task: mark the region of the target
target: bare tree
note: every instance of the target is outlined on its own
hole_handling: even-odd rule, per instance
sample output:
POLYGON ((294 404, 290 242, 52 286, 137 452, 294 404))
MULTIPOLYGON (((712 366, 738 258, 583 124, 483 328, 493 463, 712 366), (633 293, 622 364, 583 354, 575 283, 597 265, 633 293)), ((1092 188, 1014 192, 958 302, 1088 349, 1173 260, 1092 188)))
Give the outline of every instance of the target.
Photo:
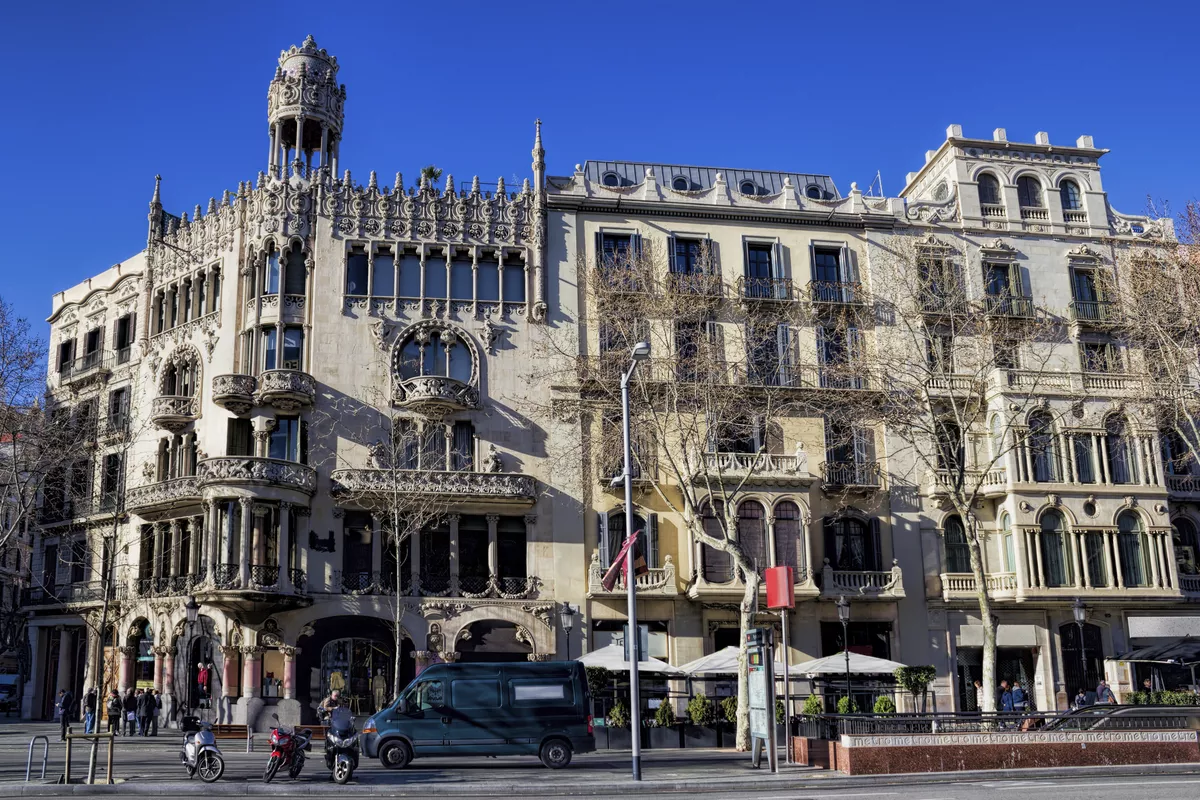
MULTIPOLYGON (((1068 374, 1071 348, 1064 320, 1030 295, 1016 252, 999 240, 983 246, 984 286, 975 286, 962 266, 970 261, 965 240, 900 234, 877 242, 870 253, 872 290, 876 298, 873 342, 863 355, 883 388, 884 402, 862 405, 858 413, 883 425, 889 436, 888 462, 896 488, 906 474, 919 476, 913 489, 929 496, 944 510, 959 517, 945 528, 946 571, 970 573, 984 633, 982 684, 995 687, 995 626, 984 550, 989 533, 975 511, 1011 481, 1064 481, 1072 463, 1055 432, 1084 395, 1068 374), (1007 475, 1006 462, 1015 464, 1019 475, 1007 475)), ((979 700, 983 711, 995 711, 995 695, 988 689, 979 700)))

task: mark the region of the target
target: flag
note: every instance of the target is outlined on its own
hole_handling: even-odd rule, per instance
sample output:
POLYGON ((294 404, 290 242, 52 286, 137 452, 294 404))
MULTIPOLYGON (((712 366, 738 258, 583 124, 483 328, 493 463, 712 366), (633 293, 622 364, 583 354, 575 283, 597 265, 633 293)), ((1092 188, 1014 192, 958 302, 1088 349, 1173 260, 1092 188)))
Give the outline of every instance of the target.
MULTIPOLYGON (((613 591, 619 575, 625 574, 629 549, 641 535, 643 531, 639 530, 631 536, 626 537, 617 555, 602 579, 602 585, 605 591, 613 591)), ((635 575, 640 575, 648 572, 648 568, 643 557, 638 555, 635 560, 635 575)))

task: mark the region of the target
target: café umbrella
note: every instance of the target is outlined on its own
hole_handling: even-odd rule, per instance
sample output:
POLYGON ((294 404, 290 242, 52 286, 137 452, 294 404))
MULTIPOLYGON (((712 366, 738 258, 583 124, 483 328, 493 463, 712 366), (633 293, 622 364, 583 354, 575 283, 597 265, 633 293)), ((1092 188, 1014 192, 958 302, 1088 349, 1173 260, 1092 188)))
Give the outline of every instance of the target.
MULTIPOLYGON (((628 672, 631 664, 625 659, 624 648, 621 644, 613 644, 580 656, 577 660, 587 667, 600 667, 613 672, 628 672)), ((639 673, 653 673, 675 677, 686 677, 686 673, 681 669, 660 660, 652 658, 648 658, 638 663, 639 673)))

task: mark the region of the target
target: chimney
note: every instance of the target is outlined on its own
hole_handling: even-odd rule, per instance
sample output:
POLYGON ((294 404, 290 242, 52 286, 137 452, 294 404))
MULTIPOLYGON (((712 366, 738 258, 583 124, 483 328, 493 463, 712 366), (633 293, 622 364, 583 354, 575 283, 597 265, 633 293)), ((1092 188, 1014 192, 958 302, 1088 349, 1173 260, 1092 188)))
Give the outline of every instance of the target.
POLYGON ((946 135, 948 139, 953 138, 962 138, 962 126, 958 124, 950 124, 946 130, 946 135))
POLYGON ((1090 135, 1082 135, 1077 140, 1077 147, 1092 149, 1095 147, 1093 137, 1090 135))
POLYGON ((1048 145, 1050 144, 1048 132, 1040 131, 1035 134, 1035 143, 1039 145, 1048 145))

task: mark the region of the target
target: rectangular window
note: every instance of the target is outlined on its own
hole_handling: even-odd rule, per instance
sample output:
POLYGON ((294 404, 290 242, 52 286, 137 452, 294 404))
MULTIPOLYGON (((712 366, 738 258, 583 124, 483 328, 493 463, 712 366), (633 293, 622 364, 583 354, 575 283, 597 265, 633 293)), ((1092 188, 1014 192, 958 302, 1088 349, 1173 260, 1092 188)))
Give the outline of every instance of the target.
POLYGON ((74 357, 75 340, 71 339, 60 343, 58 353, 58 368, 60 373, 65 373, 70 371, 74 357))
POLYGON ((273 370, 278 368, 278 354, 277 329, 273 327, 264 329, 263 344, 263 370, 273 370))
POLYGON ((474 471, 474 437, 475 433, 473 424, 469 421, 455 421, 453 428, 453 439, 451 457, 451 469, 458 471, 474 471))
POLYGON ((932 371, 942 373, 954 373, 954 336, 948 333, 936 331, 928 331, 926 340, 927 362, 932 371))
POLYGON ((183 294, 183 321, 188 321, 192 319, 192 302, 193 298, 192 291, 192 286, 190 281, 185 281, 182 286, 181 290, 183 294))
POLYGON ((1076 465, 1077 482, 1090 484, 1096 482, 1096 478, 1093 463, 1093 438, 1089 435, 1078 435, 1073 437, 1073 442, 1076 465))
POLYGON ((280 275, 281 270, 280 265, 280 256, 277 250, 272 249, 269 253, 264 268, 262 287, 262 293, 268 295, 274 295, 279 293, 280 275))
POLYGON ((671 272, 683 275, 697 274, 703 271, 704 266, 702 257, 705 241, 698 239, 674 238, 673 243, 673 253, 669 254, 671 258, 670 263, 671 272))
POLYGON ((573 685, 570 681, 561 680, 511 679, 509 684, 514 705, 533 706, 573 706, 575 701, 573 685))
POLYGON ((227 441, 226 456, 253 456, 253 446, 252 425, 250 419, 229 418, 227 428, 227 441))
POLYGON ((303 356, 304 332, 301 327, 289 326, 284 331, 283 359, 281 365, 281 369, 298 370, 303 370, 303 356))
POLYGON ((482 302, 498 302, 500 289, 499 264, 496 254, 485 254, 480 256, 477 268, 477 301, 482 302))
POLYGON ((986 263, 984 266, 985 274, 986 290, 989 297, 1011 297, 1015 295, 1011 281, 1010 267, 1006 264, 986 263))
POLYGON ((1119 371, 1119 363, 1114 349, 1110 343, 1081 342, 1080 346, 1081 360, 1084 371, 1098 373, 1114 373, 1119 371))
POLYGON ((424 296, 430 298, 446 298, 448 289, 447 282, 447 266, 443 253, 434 251, 428 254, 424 263, 425 282, 424 287, 424 296))
POLYGON ((73 502, 86 503, 90 497, 91 491, 91 480, 92 464, 87 461, 79 461, 72 466, 71 475, 71 498, 73 502))
POLYGON ((437 424, 429 424, 424 429, 421 439, 421 463, 419 467, 423 470, 444 471, 446 467, 446 432, 444 426, 437 424))
POLYGON ((419 298, 421 294, 421 264, 419 256, 414 253, 404 253, 399 260, 399 289, 398 296, 409 298, 419 298))
POLYGON ((108 418, 108 425, 110 430, 124 430, 128 424, 129 400, 129 387, 122 387, 111 392, 109 397, 108 418))
POLYGON ((632 234, 602 234, 601 243, 600 266, 607 268, 623 268, 629 266, 629 260, 634 251, 632 234))
POLYGON ((85 337, 85 346, 84 351, 85 366, 90 367, 98 363, 101 344, 101 328, 96 328, 89 331, 85 337))
POLYGON ((1072 285, 1073 299, 1082 302, 1095 302, 1099 300, 1094 273, 1090 270, 1072 269, 1072 285))
POLYGON ((497 559, 499 575, 504 591, 511 593, 518 591, 527 578, 526 523, 522 517, 501 516, 497 526, 497 559))
POLYGON ((491 680, 451 680, 451 688, 452 696, 450 707, 456 709, 471 709, 500 708, 500 685, 498 679, 491 680))
POLYGON ((369 262, 368 255, 362 247, 354 247, 348 255, 346 265, 346 283, 345 294, 356 296, 365 296, 368 292, 368 276, 369 262))
POLYGON ((474 299, 474 270, 472 261, 469 253, 456 253, 451 264, 451 300, 470 301, 474 299))
POLYGON ((52 590, 57 585, 58 561, 58 544, 48 544, 44 546, 43 557, 42 581, 45 588, 52 590))
POLYGON ((122 458, 120 453, 105 455, 103 469, 101 491, 103 501, 106 505, 115 504, 117 495, 120 489, 122 468, 122 458))
POLYGON ((295 295, 306 295, 306 268, 303 257, 300 251, 292 248, 288 253, 286 260, 284 282, 284 289, 286 294, 295 295))
POLYGON ((1019 340, 998 337, 993 340, 993 352, 995 367, 999 369, 1019 369, 1021 364, 1019 340))
POLYGON ((503 298, 505 303, 521 303, 526 301, 526 274, 523 263, 518 261, 504 263, 503 270, 503 298))
POLYGON ((812 269, 813 281, 821 283, 839 283, 844 280, 840 260, 840 248, 813 247, 813 264, 812 269))
POLYGON ((116 325, 115 340, 117 363, 125 363, 129 361, 131 353, 131 347, 133 339, 133 314, 126 314, 119 318, 116 325))
POLYGON ((275 459, 294 461, 301 461, 300 444, 301 422, 298 417, 290 416, 278 416, 276 420, 276 426, 270 433, 268 456, 275 459))
POLYGON ((394 421, 393 433, 394 441, 394 451, 399 459, 398 469, 415 470, 419 468, 419 433, 416 426, 412 420, 400 418, 394 421))
POLYGON ((749 243, 746 248, 746 279, 751 280, 769 280, 774 277, 772 259, 773 245, 765 243, 749 243))

